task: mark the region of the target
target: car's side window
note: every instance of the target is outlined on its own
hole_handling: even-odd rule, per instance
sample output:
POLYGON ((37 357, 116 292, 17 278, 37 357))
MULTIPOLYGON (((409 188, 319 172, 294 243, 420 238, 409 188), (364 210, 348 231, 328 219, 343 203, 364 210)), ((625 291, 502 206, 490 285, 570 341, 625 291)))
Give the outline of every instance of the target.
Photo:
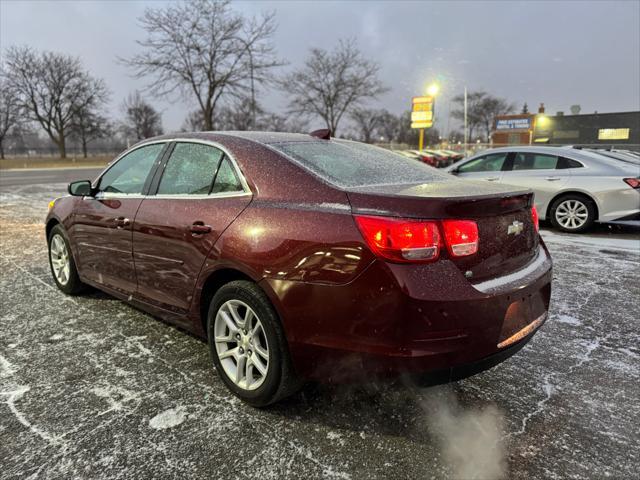
POLYGON ((164 147, 164 143, 158 143, 138 148, 122 157, 101 177, 98 188, 100 192, 131 194, 138 194, 142 193, 145 183, 156 159, 164 147))
POLYGON ((221 150, 209 145, 183 142, 185 143, 177 143, 165 168, 156 194, 187 195, 206 195, 211 192, 212 186, 220 161, 224 154, 221 150))
POLYGON ((212 191, 212 193, 241 192, 243 191, 242 185, 229 159, 225 157, 222 162, 216 176, 212 191))
POLYGON ((492 171, 501 171, 508 155, 508 153, 496 153, 480 157, 469 162, 459 167, 458 170, 461 173, 481 172, 492 171))
POLYGON ((564 157, 559 157, 556 169, 582 168, 583 166, 581 163, 575 160, 564 157))
POLYGON ((513 170, 528 170, 551 169, 555 169, 558 161, 558 157, 553 155, 524 152, 520 152, 515 155, 513 162, 513 170))

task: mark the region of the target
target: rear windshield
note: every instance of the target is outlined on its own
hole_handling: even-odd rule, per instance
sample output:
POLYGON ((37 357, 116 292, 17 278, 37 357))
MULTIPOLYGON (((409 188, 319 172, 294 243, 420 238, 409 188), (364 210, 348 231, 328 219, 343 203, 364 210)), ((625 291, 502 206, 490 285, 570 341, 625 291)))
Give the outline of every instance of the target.
POLYGON ((270 144, 272 147, 293 159, 309 170, 332 184, 345 188, 357 187, 381 184, 424 183, 430 182, 448 177, 449 176, 417 160, 409 158, 382 148, 356 142, 337 140, 317 142, 291 142, 270 144))

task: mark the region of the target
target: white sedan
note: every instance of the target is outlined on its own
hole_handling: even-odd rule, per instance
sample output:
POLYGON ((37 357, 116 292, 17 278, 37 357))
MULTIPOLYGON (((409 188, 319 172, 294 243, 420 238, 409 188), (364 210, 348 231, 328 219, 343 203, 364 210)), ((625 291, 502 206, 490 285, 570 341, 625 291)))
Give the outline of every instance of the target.
POLYGON ((640 221, 640 165, 621 161, 590 151, 561 147, 512 146, 487 150, 452 165, 445 170, 460 177, 531 188, 535 193, 535 204, 541 220, 548 219, 557 229, 568 232, 581 232, 587 229, 595 222, 640 221))

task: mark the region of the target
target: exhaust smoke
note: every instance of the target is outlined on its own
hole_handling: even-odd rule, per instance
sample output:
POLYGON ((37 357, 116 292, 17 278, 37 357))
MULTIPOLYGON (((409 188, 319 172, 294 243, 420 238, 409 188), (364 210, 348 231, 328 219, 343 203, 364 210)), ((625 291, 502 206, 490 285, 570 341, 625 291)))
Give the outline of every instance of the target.
POLYGON ((468 408, 460 405, 454 392, 448 387, 435 387, 421 392, 420 403, 425 413, 425 421, 430 434, 437 440, 445 462, 451 470, 454 479, 498 479, 505 478, 507 473, 506 448, 502 441, 504 418, 500 411, 493 405, 477 408, 468 408))

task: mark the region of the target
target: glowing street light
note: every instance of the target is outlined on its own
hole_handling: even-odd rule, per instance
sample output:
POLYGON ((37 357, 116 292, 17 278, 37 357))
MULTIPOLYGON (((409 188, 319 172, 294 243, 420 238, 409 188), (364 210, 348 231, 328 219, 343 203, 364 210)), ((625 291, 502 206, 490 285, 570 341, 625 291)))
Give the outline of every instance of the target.
POLYGON ((427 87, 427 91, 428 95, 435 97, 438 94, 439 90, 439 85, 435 83, 433 83, 427 87))
POLYGON ((548 117, 542 114, 538 114, 536 120, 536 125, 542 128, 544 128, 548 126, 549 122, 550 121, 548 117))

